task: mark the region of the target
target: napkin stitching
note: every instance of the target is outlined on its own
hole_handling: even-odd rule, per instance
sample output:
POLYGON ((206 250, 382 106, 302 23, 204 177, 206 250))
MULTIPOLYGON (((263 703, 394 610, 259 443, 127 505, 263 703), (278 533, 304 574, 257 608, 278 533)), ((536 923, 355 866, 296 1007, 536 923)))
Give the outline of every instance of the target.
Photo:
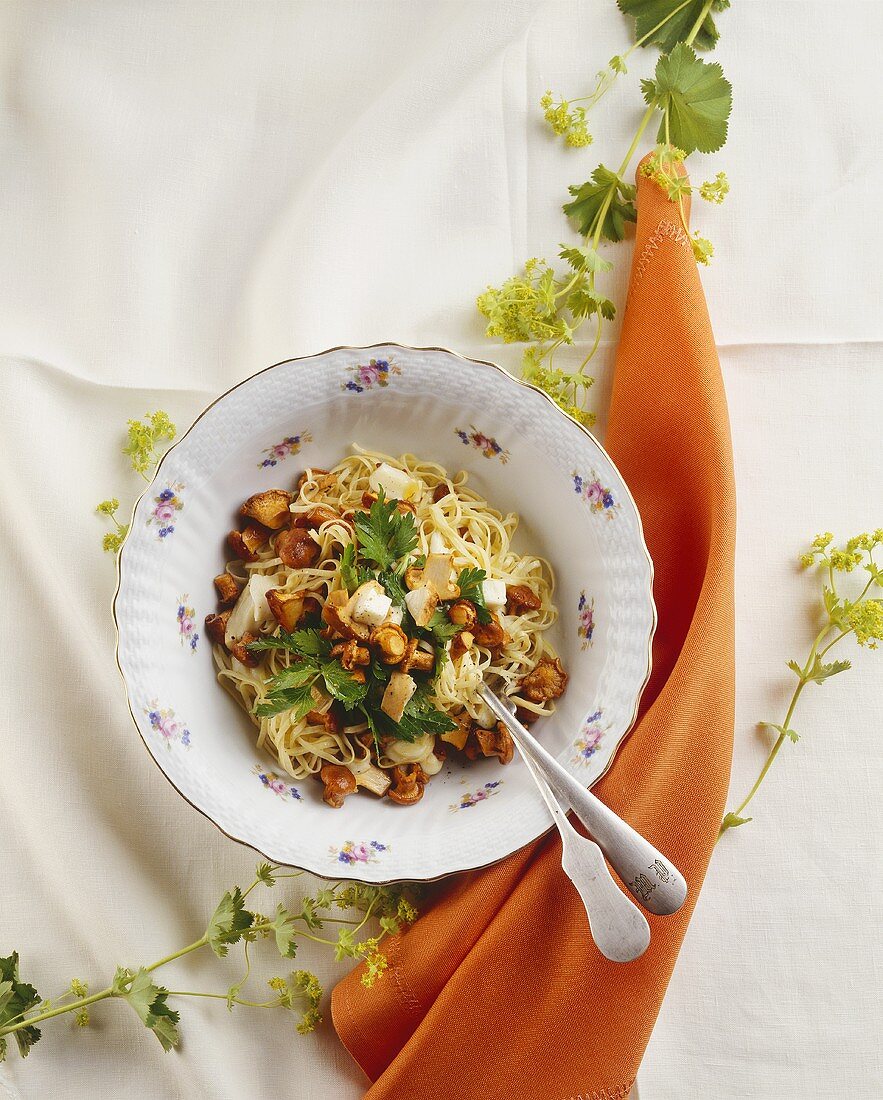
POLYGON ((658 225, 647 241, 640 255, 635 261, 632 284, 637 283, 645 273, 650 264, 654 254, 659 248, 661 242, 666 239, 670 239, 676 244, 689 245, 689 238, 682 228, 667 220, 663 220, 658 225))
POLYGON ((595 1091, 578 1094, 565 1099, 568 1100, 625 1100, 629 1095, 634 1084, 634 1078, 627 1084, 615 1086, 613 1092, 606 1088, 599 1091, 595 1091))
POLYGON ((400 1002, 414 1014, 420 1016, 422 1009, 419 1001, 405 978, 400 941, 400 937, 394 937, 389 944, 389 955, 393 956, 391 970, 398 991, 400 1002))

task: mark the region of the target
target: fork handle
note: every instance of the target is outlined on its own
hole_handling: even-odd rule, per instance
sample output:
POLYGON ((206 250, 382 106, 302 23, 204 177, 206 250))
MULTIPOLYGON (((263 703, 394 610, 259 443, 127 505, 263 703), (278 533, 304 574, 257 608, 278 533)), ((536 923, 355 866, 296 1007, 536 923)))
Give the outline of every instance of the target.
POLYGON ((481 687, 481 696, 499 720, 505 724, 523 753, 528 754, 545 776, 557 797, 569 805, 599 846, 625 886, 645 909, 657 915, 666 915, 676 912, 687 897, 687 886, 683 877, 671 861, 665 858, 655 847, 576 780, 533 736, 489 688, 481 687))

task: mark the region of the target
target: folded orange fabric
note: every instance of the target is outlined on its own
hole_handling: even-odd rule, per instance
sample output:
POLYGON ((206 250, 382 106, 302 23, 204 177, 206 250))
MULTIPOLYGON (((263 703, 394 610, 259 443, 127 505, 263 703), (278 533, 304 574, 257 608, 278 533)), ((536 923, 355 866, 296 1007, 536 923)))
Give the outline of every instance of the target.
POLYGON ((643 958, 621 966, 603 958, 588 935, 582 902, 560 868, 560 843, 555 832, 495 866, 436 887, 435 899, 413 929, 387 945, 391 971, 370 991, 361 986, 357 970, 335 988, 331 1008, 339 1036, 371 1080, 370 1100, 475 1100, 517 1096, 523 1100, 609 1099, 628 1096, 655 1021, 713 849, 727 791, 732 746, 734 685, 733 616, 734 487, 727 409, 717 355, 692 250, 676 210, 656 184, 639 174, 636 247, 616 367, 606 444, 639 504, 653 561, 659 624, 654 646, 654 671, 642 704, 641 717, 596 793, 678 864, 689 884, 689 902, 674 917, 649 917, 653 941, 643 958))

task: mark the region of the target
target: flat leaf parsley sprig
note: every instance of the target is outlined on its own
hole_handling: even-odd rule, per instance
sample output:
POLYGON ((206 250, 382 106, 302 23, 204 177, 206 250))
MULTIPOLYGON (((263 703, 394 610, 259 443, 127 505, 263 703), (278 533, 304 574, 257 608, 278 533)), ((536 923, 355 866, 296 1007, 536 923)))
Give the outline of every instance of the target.
MULTIPOLYGON (((561 408, 582 423, 592 424, 596 416, 584 407, 593 379, 585 371, 599 347, 604 323, 615 318, 616 306, 601 286, 601 280, 614 265, 599 252, 603 242, 621 242, 628 222, 636 221, 636 189, 626 181, 626 174, 646 129, 657 113, 661 115, 654 152, 642 171, 678 202, 680 219, 698 261, 708 263, 714 251, 710 241, 689 231, 683 199, 693 191, 680 165, 692 151, 715 152, 725 143, 732 96, 720 65, 702 61, 694 51, 713 49, 719 36, 713 15, 730 6, 727 0, 617 0, 621 11, 634 19, 634 44, 597 74, 594 89, 585 97, 567 100, 546 92, 539 103, 553 132, 577 149, 592 143, 587 118, 620 75, 627 73, 627 61, 636 48, 657 45, 662 51, 653 78, 640 81, 646 108, 627 152, 615 171, 600 163, 585 183, 569 187, 572 199, 562 207, 583 238, 578 245, 562 245, 558 255, 566 266, 560 273, 542 258, 527 259, 523 271, 496 287, 489 286, 477 299, 477 309, 487 321, 487 337, 525 344, 522 363, 524 377, 547 392, 561 408), (562 345, 571 346, 586 321, 595 327, 589 350, 576 371, 554 366, 554 354, 562 345)), ((697 188, 701 198, 720 204, 730 188, 724 172, 697 188)))
POLYGON ((849 660, 825 660, 829 651, 851 635, 859 646, 875 649, 883 638, 883 598, 870 594, 883 586, 883 571, 874 558, 875 551, 883 542, 883 527, 871 533, 854 536, 841 547, 835 546, 833 533, 818 535, 801 559, 803 567, 819 567, 827 579, 822 591, 821 625, 804 662, 789 660, 788 667, 798 679, 782 723, 760 723, 764 727, 776 732, 777 736, 756 782, 735 810, 726 814, 720 827, 719 837, 732 828, 746 824, 753 819, 742 815, 754 797, 786 740, 797 743, 799 736, 791 724, 802 692, 810 684, 821 684, 852 667, 849 660), (837 590, 837 574, 850 574, 856 571, 867 573, 867 580, 853 600, 837 590))
MULTIPOLYGON (((171 444, 177 433, 177 428, 165 411, 158 410, 146 414, 143 421, 127 420, 127 441, 121 452, 129 458, 132 469, 148 482, 165 449, 164 443, 171 444)), ((96 509, 98 514, 108 517, 116 529, 104 535, 102 544, 104 551, 115 554, 119 552, 128 530, 128 524, 121 523, 116 516, 121 502, 115 497, 100 502, 96 509)))
POLYGON ((197 940, 149 965, 135 968, 117 967, 110 984, 90 995, 87 984, 75 978, 55 1001, 42 1000, 34 987, 20 979, 18 952, 0 959, 0 1062, 6 1057, 9 1036, 13 1037, 23 1058, 41 1037, 40 1024, 64 1015, 72 1015, 78 1027, 90 1024, 90 1009, 101 1001, 113 999, 126 1001, 167 1052, 179 1044, 179 1012, 168 1004, 171 998, 198 997, 222 1000, 230 1011, 239 1006, 254 1008, 280 1008, 297 1015, 296 1030, 305 1035, 323 1021, 319 1006, 324 991, 315 975, 302 969, 269 979, 270 997, 254 999, 242 995, 251 975, 250 947, 257 941, 270 941, 284 961, 295 958, 300 940, 306 939, 332 947, 338 961, 348 958, 365 964, 361 982, 370 989, 388 967, 380 943, 383 934, 396 934, 415 920, 418 913, 408 892, 402 886, 386 887, 355 883, 333 883, 300 900, 298 908, 288 908, 280 902, 270 916, 245 907, 246 898, 259 886, 272 889, 279 879, 298 878, 306 872, 285 870, 266 862, 257 866, 254 882, 243 892, 237 886, 226 892, 213 912, 203 933, 197 940), (152 973, 179 958, 209 946, 218 958, 226 957, 231 946, 241 943, 244 950, 244 974, 225 991, 171 990, 154 982, 152 973), (377 934, 368 935, 363 932, 370 919, 376 922, 377 934), (333 937, 320 932, 333 929, 333 937), (352 915, 331 915, 343 911, 352 915))

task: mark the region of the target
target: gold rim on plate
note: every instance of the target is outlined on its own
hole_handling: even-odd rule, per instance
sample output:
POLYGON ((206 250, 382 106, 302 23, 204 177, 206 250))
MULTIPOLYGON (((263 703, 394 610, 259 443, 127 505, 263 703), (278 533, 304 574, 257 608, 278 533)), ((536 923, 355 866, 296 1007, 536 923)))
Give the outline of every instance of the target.
MULTIPOLYGON (((153 755, 133 711, 128 684, 120 662, 120 631, 117 616, 117 603, 121 587, 123 555, 133 526, 134 516, 139 504, 154 484, 167 458, 211 409, 230 394, 252 380, 279 367, 315 359, 339 351, 369 352, 381 348, 394 348, 414 352, 441 352, 465 362, 494 369, 508 380, 537 394, 549 403, 558 414, 585 434, 596 446, 619 475, 622 486, 633 507, 637 521, 640 546, 648 565, 648 597, 652 613, 647 642, 647 658, 645 675, 636 695, 633 712, 625 729, 614 746, 606 766, 592 782, 592 787, 605 776, 615 760, 621 746, 634 727, 642 698, 652 672, 652 645, 658 623, 658 615, 653 593, 654 567, 644 535, 640 512, 629 488, 611 457, 597 438, 589 429, 567 413, 545 392, 533 384, 515 376, 498 364, 465 356, 448 348, 436 346, 417 347, 390 341, 382 341, 371 345, 361 346, 338 345, 319 352, 283 360, 262 369, 236 383, 209 403, 164 454, 157 465, 150 481, 134 502, 127 530, 116 558, 116 584, 111 607, 115 633, 115 663, 124 685, 128 710, 142 743, 159 771, 182 799, 209 821, 227 838, 280 866, 296 866, 279 863, 248 840, 230 834, 205 811, 194 803, 180 790, 153 755)), ((492 860, 433 876, 405 879, 370 880, 372 885, 389 885, 401 881, 435 882, 457 874, 493 866, 515 852, 492 860)), ((309 868, 297 868, 329 881, 366 882, 355 875, 325 875, 309 868)), ((526 843, 535 843, 555 827, 551 821, 548 828, 526 843)))

